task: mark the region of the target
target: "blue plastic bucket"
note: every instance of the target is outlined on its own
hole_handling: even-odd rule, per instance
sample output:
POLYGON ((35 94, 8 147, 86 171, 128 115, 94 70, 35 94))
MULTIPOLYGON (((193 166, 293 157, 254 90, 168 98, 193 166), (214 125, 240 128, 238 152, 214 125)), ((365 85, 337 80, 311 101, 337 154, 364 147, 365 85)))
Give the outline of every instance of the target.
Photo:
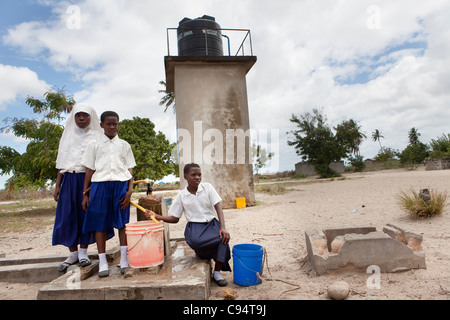
POLYGON ((263 263, 264 250, 262 246, 254 244, 238 244, 233 246, 232 252, 233 254, 233 279, 235 284, 242 286, 251 286, 259 284, 261 281, 259 277, 262 271, 263 263))

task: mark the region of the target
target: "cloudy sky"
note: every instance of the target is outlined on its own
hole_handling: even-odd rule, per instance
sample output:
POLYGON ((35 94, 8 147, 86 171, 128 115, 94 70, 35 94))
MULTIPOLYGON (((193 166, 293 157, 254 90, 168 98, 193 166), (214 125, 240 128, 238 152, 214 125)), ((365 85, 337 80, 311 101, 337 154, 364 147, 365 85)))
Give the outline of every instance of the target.
MULTIPOLYGON (((286 144, 286 132, 294 128, 289 120, 293 113, 299 115, 316 107, 322 108, 331 126, 350 118, 358 121, 368 138, 361 146, 361 153, 366 158, 374 157, 380 146, 371 140, 371 133, 378 128, 384 137, 381 144, 401 151, 407 146, 409 128, 416 127, 421 135, 420 140, 426 143, 450 131, 450 21, 448 17, 450 2, 446 0, 413 1, 341 0, 290 1, 280 0, 188 0, 143 1, 139 0, 80 0, 64 1, 42 0, 0 0, 0 119, 11 117, 33 117, 31 109, 23 103, 27 95, 39 97, 51 87, 62 88, 79 102, 87 102, 96 108, 99 114, 106 109, 116 110, 123 119, 136 116, 149 118, 171 141, 175 141, 176 129, 174 113, 169 109, 165 114, 158 104, 161 97, 159 81, 165 79, 164 60, 167 53, 166 29, 177 26, 184 17, 195 18, 206 14, 215 17, 222 28, 251 29, 253 49, 258 61, 247 75, 249 110, 252 129, 277 129, 280 138, 277 163, 271 169, 275 171, 293 170, 299 159, 294 149, 286 144)), ((10 135, 1 134, 0 145, 10 146, 21 152, 25 151, 27 142, 10 135)), ((171 54, 176 54, 176 45, 171 48, 171 54)))

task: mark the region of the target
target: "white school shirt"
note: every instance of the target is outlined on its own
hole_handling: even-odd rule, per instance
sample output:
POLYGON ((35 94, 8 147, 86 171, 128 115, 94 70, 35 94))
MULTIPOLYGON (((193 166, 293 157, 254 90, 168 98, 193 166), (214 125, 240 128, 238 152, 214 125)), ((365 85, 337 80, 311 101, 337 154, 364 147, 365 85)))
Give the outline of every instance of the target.
POLYGON ((100 139, 90 142, 87 146, 80 163, 90 169, 95 170, 91 180, 92 182, 113 181, 129 181, 132 177, 128 169, 137 166, 129 143, 121 139, 116 135, 113 139, 109 139, 104 133, 100 139))
POLYGON ((216 204, 222 200, 212 185, 209 183, 204 182, 199 184, 196 195, 192 194, 187 190, 187 186, 177 194, 168 211, 169 215, 179 218, 181 218, 183 211, 188 222, 208 222, 216 217, 214 206, 216 204))

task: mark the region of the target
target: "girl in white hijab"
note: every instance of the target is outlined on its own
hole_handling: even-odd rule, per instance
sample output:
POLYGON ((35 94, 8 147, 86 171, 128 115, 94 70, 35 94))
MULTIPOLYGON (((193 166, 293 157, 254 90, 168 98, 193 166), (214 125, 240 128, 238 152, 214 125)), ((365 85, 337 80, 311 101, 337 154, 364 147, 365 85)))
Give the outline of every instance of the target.
MULTIPOLYGON (((83 188, 86 169, 80 162, 84 152, 88 143, 96 139, 103 134, 98 116, 93 108, 89 105, 80 103, 75 105, 68 117, 66 125, 60 141, 56 163, 56 168, 59 169, 55 188, 54 199, 58 202, 57 207, 52 242, 53 245, 63 245, 69 248, 70 254, 68 258, 57 268, 60 272, 64 271, 71 265, 79 261, 81 266, 86 266, 91 263, 87 255, 87 246, 95 242, 95 233, 82 233, 82 229, 86 212, 82 208, 83 188), (77 249, 80 244, 80 250, 77 249)), ((111 231, 108 236, 110 238, 115 234, 111 231)))

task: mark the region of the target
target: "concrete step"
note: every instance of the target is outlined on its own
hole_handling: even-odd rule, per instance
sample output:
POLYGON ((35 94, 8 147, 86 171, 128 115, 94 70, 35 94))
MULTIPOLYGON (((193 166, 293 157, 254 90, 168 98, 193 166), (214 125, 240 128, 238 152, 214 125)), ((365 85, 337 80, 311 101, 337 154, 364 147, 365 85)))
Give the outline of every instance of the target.
MULTIPOLYGON (((56 270, 62 262, 67 258, 67 254, 59 254, 61 255, 56 255, 40 257, 16 258, 0 258, 0 282, 31 283, 35 283, 50 282, 65 274, 56 270)), ((110 263, 120 257, 120 247, 114 247, 106 252, 107 259, 110 263)), ((98 254, 88 254, 92 262, 91 265, 87 274, 91 275, 95 270, 95 266, 98 271, 98 262, 96 266, 94 262, 98 258, 98 254), (94 271, 90 270, 94 267, 94 271)), ((78 263, 69 267, 68 270, 75 268, 80 268, 78 263)))
POLYGON ((34 263, 14 265, 0 266, 0 282, 31 283, 49 282, 57 278, 63 274, 57 271, 57 269, 61 262, 47 262, 43 263, 34 263))

